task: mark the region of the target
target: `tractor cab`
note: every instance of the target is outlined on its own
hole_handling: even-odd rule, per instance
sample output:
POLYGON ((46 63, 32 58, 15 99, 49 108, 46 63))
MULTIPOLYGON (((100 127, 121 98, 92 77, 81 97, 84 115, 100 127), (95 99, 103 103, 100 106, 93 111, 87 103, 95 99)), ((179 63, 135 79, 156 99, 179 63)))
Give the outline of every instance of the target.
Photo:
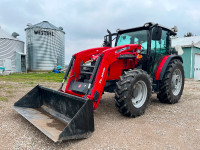
POLYGON ((137 27, 135 28, 126 29, 122 30, 118 29, 116 33, 110 34, 112 33, 108 30, 109 34, 104 37, 104 46, 106 45, 111 47, 112 45, 112 40, 113 42, 115 39, 115 43, 113 45, 118 46, 129 44, 137 44, 141 46, 141 49, 136 52, 139 53, 143 55, 143 59, 141 61, 138 65, 140 65, 138 67, 146 71, 152 75, 153 75, 153 71, 155 68, 159 59, 167 55, 168 55, 172 54, 171 45, 171 41, 170 36, 175 36, 177 31, 177 28, 175 27, 172 29, 167 28, 158 24, 155 24, 151 22, 147 23, 145 23, 144 26, 137 27))

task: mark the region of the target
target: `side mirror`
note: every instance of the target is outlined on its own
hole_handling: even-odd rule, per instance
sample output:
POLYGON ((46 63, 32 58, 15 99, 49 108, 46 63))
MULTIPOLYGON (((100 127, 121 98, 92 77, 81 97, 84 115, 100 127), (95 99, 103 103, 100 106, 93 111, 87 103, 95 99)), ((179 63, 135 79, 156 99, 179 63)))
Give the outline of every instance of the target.
POLYGON ((112 47, 112 34, 107 28, 108 35, 104 36, 104 40, 103 47, 112 47))
POLYGON ((104 40, 103 47, 112 47, 112 34, 107 28, 108 35, 104 36, 104 40))
POLYGON ((107 29, 107 31, 109 35, 109 39, 110 47, 112 47, 112 36, 111 32, 107 29))
POLYGON ((157 41, 161 40, 162 32, 162 28, 160 27, 154 27, 152 30, 152 40, 156 40, 157 41))

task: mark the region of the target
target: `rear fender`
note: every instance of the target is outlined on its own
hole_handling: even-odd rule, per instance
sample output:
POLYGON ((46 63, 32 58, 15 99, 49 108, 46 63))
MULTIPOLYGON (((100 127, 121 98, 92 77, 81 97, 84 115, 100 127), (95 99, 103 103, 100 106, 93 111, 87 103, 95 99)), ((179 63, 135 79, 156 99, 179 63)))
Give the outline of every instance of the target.
POLYGON ((160 63, 158 63, 158 64, 155 71, 154 70, 155 74, 154 76, 155 78, 153 79, 158 80, 160 80, 158 81, 162 80, 168 65, 169 64, 171 60, 175 59, 179 59, 182 63, 183 62, 182 57, 177 55, 170 55, 166 56, 165 55, 162 59, 161 57, 160 63))

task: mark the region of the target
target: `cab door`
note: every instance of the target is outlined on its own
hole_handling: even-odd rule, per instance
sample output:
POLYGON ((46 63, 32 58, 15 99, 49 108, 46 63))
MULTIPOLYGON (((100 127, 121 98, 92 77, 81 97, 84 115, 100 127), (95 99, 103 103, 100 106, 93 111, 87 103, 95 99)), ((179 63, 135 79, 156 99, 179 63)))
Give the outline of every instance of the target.
POLYGON ((153 71, 154 71, 157 65, 157 64, 161 58, 167 55, 169 55, 170 43, 170 38, 168 32, 169 31, 162 30, 162 33, 161 40, 157 41, 153 40, 151 40, 151 53, 150 53, 152 61, 151 70, 152 75, 153 75, 153 71))

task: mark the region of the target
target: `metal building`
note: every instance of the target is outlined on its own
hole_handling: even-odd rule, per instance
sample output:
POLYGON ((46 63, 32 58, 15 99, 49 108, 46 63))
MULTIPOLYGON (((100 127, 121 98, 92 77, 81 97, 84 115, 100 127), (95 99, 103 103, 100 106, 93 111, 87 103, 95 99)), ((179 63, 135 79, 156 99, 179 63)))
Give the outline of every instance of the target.
POLYGON ((26 25, 29 26, 25 29, 26 33, 26 42, 27 62, 27 69, 33 71, 38 71, 51 70, 56 66, 60 65, 63 69, 64 67, 64 49, 65 45, 64 42, 65 36, 64 38, 65 33, 62 27, 57 27, 53 25, 47 21, 44 21, 34 25, 28 24, 26 25))
POLYGON ((4 67, 6 71, 13 72, 26 72, 26 56, 24 52, 24 42, 20 40, 17 38, 16 37, 20 35, 15 32, 11 35, 5 31, 0 27, 0 67, 4 67))
POLYGON ((192 37, 188 37, 178 38, 172 39, 172 47, 182 48, 183 54, 179 55, 183 58, 183 64, 185 73, 185 77, 188 78, 194 78, 196 80, 200 80, 200 36, 190 36, 192 37))

